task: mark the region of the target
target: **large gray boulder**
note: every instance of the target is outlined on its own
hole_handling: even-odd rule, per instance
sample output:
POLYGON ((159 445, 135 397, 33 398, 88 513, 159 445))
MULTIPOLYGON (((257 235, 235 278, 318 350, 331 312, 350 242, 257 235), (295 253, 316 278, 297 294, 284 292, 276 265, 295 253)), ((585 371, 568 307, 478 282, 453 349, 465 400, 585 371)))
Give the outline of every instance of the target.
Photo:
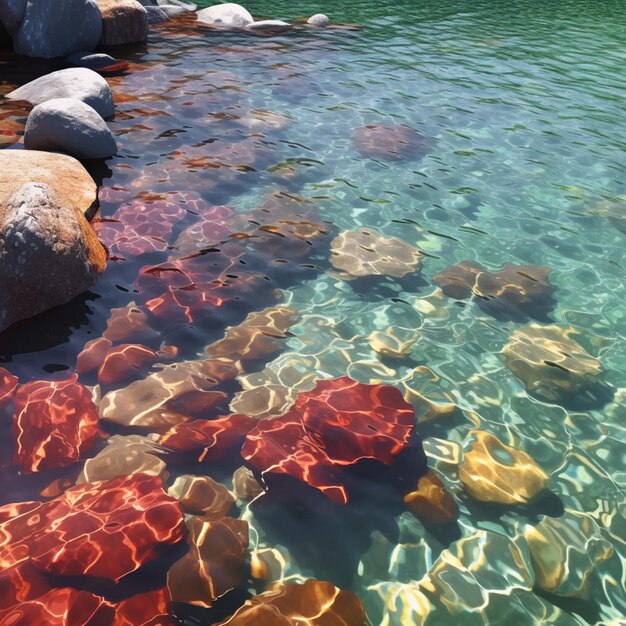
POLYGON ((95 72, 86 68, 68 68, 51 73, 34 80, 7 94, 6 98, 16 100, 24 100, 36 105, 51 99, 62 98, 73 98, 83 101, 94 109, 105 119, 114 116, 114 107, 111 90, 105 79, 95 72))
POLYGON ((212 6, 198 11, 197 16, 197 21, 210 25, 223 28, 243 28, 254 21, 252 15, 243 7, 234 3, 225 3, 212 6))
POLYGON ((92 50, 98 45, 102 34, 102 17, 95 0, 28 0, 22 20, 14 35, 14 49, 16 53, 33 57, 53 58, 67 55, 77 50, 92 50))
POLYGON ((28 117, 24 134, 24 144, 27 149, 50 151, 61 151, 82 160, 107 158, 117 153, 117 145, 113 134, 99 114, 90 106, 79 100, 71 98, 59 98, 47 101, 34 107, 28 117))
POLYGON ((17 321, 38 314, 54 306, 68 302, 90 287, 107 266, 105 253, 90 225, 81 213, 77 212, 57 195, 52 187, 44 183, 32 182, 23 185, 12 194, 6 204, 0 202, 0 331, 17 321))
POLYGON ((18 28, 21 22, 25 12, 27 0, 0 0, 0 23, 2 23, 10 35, 14 35, 18 28))

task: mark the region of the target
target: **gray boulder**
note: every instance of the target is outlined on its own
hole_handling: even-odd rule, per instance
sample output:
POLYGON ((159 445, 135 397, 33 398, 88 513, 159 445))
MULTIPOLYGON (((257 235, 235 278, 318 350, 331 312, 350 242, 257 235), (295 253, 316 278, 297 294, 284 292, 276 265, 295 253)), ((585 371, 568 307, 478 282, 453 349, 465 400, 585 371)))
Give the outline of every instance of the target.
POLYGON ((14 35, 18 28, 21 22, 25 12, 27 0, 0 0, 0 23, 2 23, 10 35, 14 35))
POLYGON ((62 151, 81 160, 107 158, 117 153, 117 145, 114 136, 100 115, 90 106, 79 100, 71 98, 60 98, 47 101, 34 107, 28 117, 24 134, 24 144, 27 149, 50 151, 62 151))
MULTIPOLYGON (((168 21, 169 19, 168 13, 160 7, 156 6, 145 6, 145 10, 147 11, 147 16, 148 24, 156 24, 168 21)), ((184 9, 181 9, 182 12, 185 12, 184 9)))
POLYGON ((68 302, 91 286, 105 269, 106 255, 93 230, 83 215, 61 200, 52 187, 44 183, 31 182, 22 186, 11 196, 6 204, 0 204, 0 331, 17 321, 38 314, 54 306, 68 302))
POLYGON ((33 57, 53 58, 67 55, 78 50, 91 50, 97 46, 102 34, 102 17, 95 0, 28 0, 22 20, 14 35, 14 49, 16 53, 33 57))
POLYGON ((24 100, 36 105, 55 98, 73 98, 83 101, 94 109, 105 119, 114 116, 114 107, 111 90, 105 79, 91 69, 82 68, 70 68, 53 72, 28 83, 6 95, 6 98, 16 100, 24 100))
POLYGON ((315 14, 306 21, 308 25, 320 28, 326 27, 330 24, 330 20, 327 15, 322 14, 315 14))
POLYGON ((252 15, 243 7, 234 3, 226 3, 215 5, 198 11, 197 16, 198 21, 207 24, 218 27, 227 28, 243 28, 254 21, 252 15))

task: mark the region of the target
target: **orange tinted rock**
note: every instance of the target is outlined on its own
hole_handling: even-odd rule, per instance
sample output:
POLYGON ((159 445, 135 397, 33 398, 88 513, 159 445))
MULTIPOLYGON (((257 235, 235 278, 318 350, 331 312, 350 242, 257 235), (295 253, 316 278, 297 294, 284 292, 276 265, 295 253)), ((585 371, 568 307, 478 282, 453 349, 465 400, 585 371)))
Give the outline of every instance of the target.
POLYGON ((228 518, 208 521, 195 517, 189 520, 187 524, 189 529, 188 543, 190 547, 189 552, 172 566, 168 573, 167 584, 173 601, 209 608, 214 601, 241 583, 248 544, 248 525, 245 521, 228 518))
POLYGON ((120 602, 116 606, 115 620, 112 626, 176 626, 177 622, 169 613, 170 601, 169 593, 166 588, 157 590, 136 595, 120 602))
POLYGON ((418 481, 416 490, 405 495, 404 501, 414 515, 427 524, 438 524, 447 523, 456 520, 459 514, 458 506, 441 481, 432 471, 428 471, 426 475, 422 476, 418 481))
POLYGON ((16 393, 13 427, 15 443, 15 463, 26 472, 36 472, 46 468, 67 466, 79 460, 83 454, 92 448, 98 431, 98 413, 90 392, 86 387, 76 382, 76 375, 68 379, 60 381, 36 381, 27 383, 21 386, 16 393))
POLYGON ((14 396, 19 383, 19 379, 3 368, 0 368, 0 411, 1 411, 10 404, 14 396))
POLYGON ((136 344, 122 344, 109 350, 104 359, 98 371, 98 382, 102 384, 115 384, 132 378, 143 372, 151 365, 158 362, 163 356, 145 346, 136 344))
POLYGON ((208 476, 202 476, 182 475, 177 478, 174 483, 168 490, 169 495, 177 499, 186 513, 200 514, 206 519, 219 519, 225 517, 234 505, 235 501, 228 489, 208 476))
POLYGON ((24 561, 9 568, 4 568, 0 569, 0 611, 10 608, 23 602, 40 597, 51 589, 45 577, 35 569, 33 565, 28 561, 24 561))
POLYGON ((25 561, 29 558, 29 548, 31 535, 42 527, 42 502, 31 501, 9 504, 0 506, 0 570, 6 569, 25 561))
POLYGON ((493 435, 487 432, 474 430, 469 433, 468 437, 475 437, 470 450, 464 454, 463 461, 459 467, 459 478, 470 495, 479 501, 512 504, 526 503, 544 489, 549 477, 531 456, 526 453, 506 445, 493 435))
POLYGON ((216 626, 365 626, 368 622, 362 603, 354 593, 341 590, 330 583, 316 580, 308 580, 301 584, 278 584, 274 589, 251 598, 231 617, 221 622, 216 626))
POLYGON ((116 308, 111 310, 110 316, 107 322, 107 327, 103 333, 103 337, 113 342, 123 342, 131 339, 135 342, 146 342, 159 337, 158 332, 152 329, 148 322, 148 317, 145 311, 132 303, 124 307, 116 308))
POLYGON ((112 346, 112 342, 108 338, 101 337, 96 339, 86 342, 82 351, 78 354, 75 369, 78 374, 85 374, 99 369, 112 346))

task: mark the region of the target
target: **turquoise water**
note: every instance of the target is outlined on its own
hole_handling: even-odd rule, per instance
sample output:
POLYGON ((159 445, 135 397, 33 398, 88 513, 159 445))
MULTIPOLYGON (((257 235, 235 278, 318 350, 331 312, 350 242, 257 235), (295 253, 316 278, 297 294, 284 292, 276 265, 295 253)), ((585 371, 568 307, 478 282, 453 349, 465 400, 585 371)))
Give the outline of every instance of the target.
MULTIPOLYGON (((419 392, 440 409, 434 418, 417 402, 418 426, 429 461, 461 509, 457 525, 440 529, 426 525, 378 493, 348 511, 303 516, 294 508, 241 506, 239 515, 250 523, 252 550, 276 550, 286 561, 276 580, 323 579, 358 593, 373 625, 444 624, 621 624, 626 611, 625 476, 626 360, 626 238, 626 140, 623 69, 626 65, 626 18, 624 2, 383 1, 377 2, 250 2, 254 15, 288 19, 325 11, 334 21, 360 25, 358 30, 305 31, 267 37, 205 31, 185 21, 153 29, 145 49, 127 51, 131 72, 108 79, 117 97, 117 114, 111 125, 118 138, 120 154, 92 173, 102 181, 101 216, 110 217, 120 204, 141 193, 196 192, 210 205, 227 205, 247 219, 269 194, 286 193, 297 200, 277 213, 306 209, 328 226, 329 238, 364 226, 421 250, 422 268, 400 279, 346 280, 329 264, 328 241, 314 241, 311 257, 282 259, 280 246, 249 257, 247 268, 264 274, 268 281, 239 297, 239 307, 184 324, 161 322, 164 341, 179 346, 181 358, 191 358, 249 311, 272 304, 274 288, 299 316, 279 355, 242 374, 230 393, 269 384, 310 391, 313 380, 347 375, 363 383, 384 383, 419 392), (555 397, 531 390, 508 368, 504 349, 513 333, 532 323, 575 329, 577 343, 603 366, 591 391, 572 388, 555 397), (506 444, 531 455, 549 477, 543 497, 523 505, 494 505, 473 499, 459 478, 461 450, 469 451, 471 429, 489 432, 506 444), (472 299, 447 298, 432 280, 438 272, 467 259, 494 273, 507 263, 549 267, 554 302, 539 314, 519 317, 472 299), (421 159, 368 158, 355 147, 353 129, 369 124, 405 125, 433 141, 421 159), (534 526, 553 523, 563 541, 549 565, 560 583, 551 589, 541 584, 526 541, 534 526), (400 358, 382 355, 371 346, 375 330, 414 342, 400 358), (240 122, 258 108, 280 114, 279 122, 250 127, 240 122)), ((87 298, 1 336, 2 365, 25 380, 70 371, 85 342, 101 335, 111 308, 142 300, 134 282, 139 268, 167 257, 156 253, 139 261, 113 262, 87 298)), ((26 498, 27 485, 11 487, 26 498)), ((217 622, 209 612, 197 619, 217 622)), ((551 378, 546 366, 536 376, 551 378)))

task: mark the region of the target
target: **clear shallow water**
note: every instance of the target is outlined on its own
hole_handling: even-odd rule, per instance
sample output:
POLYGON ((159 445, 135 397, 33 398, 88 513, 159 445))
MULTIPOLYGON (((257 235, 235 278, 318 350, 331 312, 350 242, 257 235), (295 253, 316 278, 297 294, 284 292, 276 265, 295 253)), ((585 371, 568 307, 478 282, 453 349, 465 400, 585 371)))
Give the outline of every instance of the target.
MULTIPOLYGON (((461 513, 456 529, 432 530, 378 493, 347 511, 305 518, 286 507, 240 513, 251 524, 253 548, 277 548, 290 555, 285 576, 319 577, 359 593, 374 624, 419 623, 416 585, 455 539, 470 539, 449 549, 473 575, 457 579, 452 567, 441 579, 451 581, 447 597, 439 585, 429 623, 563 623, 607 623, 626 614, 624 559, 624 382, 625 378, 624 237, 624 8, 621 2, 494 3, 490 2, 325 4, 258 2, 248 8, 256 15, 290 19, 320 10, 339 21, 361 24, 361 30, 307 31, 265 38, 203 31, 185 22, 153 29, 145 49, 128 51, 132 71, 109 80, 118 101, 113 123, 121 153, 93 174, 102 180, 101 215, 106 218, 140 193, 197 192, 209 205, 227 205, 246 218, 273 193, 285 192, 302 199, 333 235, 364 226, 403 240, 424 253, 422 271, 397 281, 348 281, 338 278, 328 263, 328 240, 314 241, 312 255, 282 259, 278 246, 247 250, 246 271, 264 277, 245 290, 243 272, 232 283, 237 302, 186 323, 164 320, 159 328, 166 343, 178 345, 181 358, 191 358, 247 313, 274 302, 274 288, 299 316, 280 356, 247 371, 241 385, 284 383, 291 388, 312 377, 332 378, 346 374, 359 381, 400 385, 403 380, 434 401, 455 403, 460 410, 418 426, 430 461, 458 502, 461 513), (506 263, 550 267, 555 305, 540 322, 574 327, 580 344, 603 364, 600 380, 608 391, 593 403, 574 392, 554 403, 531 394, 506 366, 502 351, 512 333, 528 323, 495 317, 474 301, 449 299, 436 291, 431 278, 448 266, 468 259, 494 272, 506 263), (590 575, 587 598, 543 592, 520 572, 533 571, 508 554, 510 542, 545 514, 575 526, 585 523, 614 550, 590 575), (478 503, 465 492, 454 457, 472 429, 484 430, 534 457, 549 476, 550 496, 533 505, 509 508, 478 503), (353 130, 366 124, 404 124, 437 142, 421 160, 391 161, 364 157, 354 146, 353 130), (417 339, 407 359, 382 358, 370 346, 370 334, 391 327, 417 339), (280 129, 261 123, 252 129, 242 123, 258 108, 280 114, 280 129)), ((111 308, 143 299, 135 284, 138 269, 177 253, 171 250, 113 263, 87 298, 1 335, 0 354, 5 367, 25 380, 67 375, 85 342, 101 335, 111 308)), ((588 545, 579 553, 573 546, 561 558, 572 577, 585 570, 588 545)), ((30 498, 30 483, 13 481, 6 500, 30 498)), ((188 211, 170 239, 197 218, 188 211)), ((297 209, 283 205, 270 209, 282 218, 297 209)), ((226 481, 230 462, 214 471, 226 481)), ((11 73, 8 81, 26 81, 25 74, 11 73)))

